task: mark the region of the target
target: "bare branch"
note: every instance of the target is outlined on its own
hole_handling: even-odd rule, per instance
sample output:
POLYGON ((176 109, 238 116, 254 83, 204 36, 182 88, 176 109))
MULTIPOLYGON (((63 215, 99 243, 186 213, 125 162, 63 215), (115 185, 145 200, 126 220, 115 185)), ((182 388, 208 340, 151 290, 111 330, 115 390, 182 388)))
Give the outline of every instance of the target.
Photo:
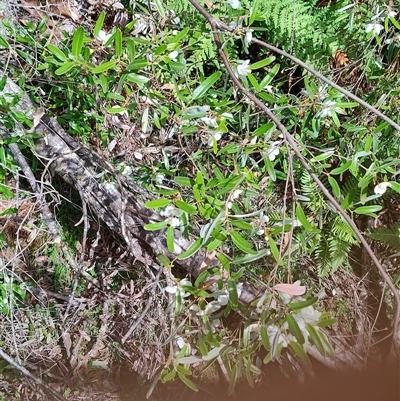
MULTIPOLYGON (((296 141, 279 119, 268 107, 253 94, 245 88, 236 76, 228 60, 223 48, 218 32, 218 28, 231 32, 234 30, 213 17, 195 0, 188 0, 208 21, 211 27, 216 45, 220 56, 235 86, 249 99, 269 116, 283 135, 285 140, 300 161, 303 166, 336 210, 350 226, 362 244, 376 266, 381 276, 387 284, 393 294, 396 306, 395 310, 393 326, 394 335, 393 337, 396 353, 400 350, 400 338, 396 335, 399 331, 400 313, 400 296, 396 287, 357 226, 313 171, 311 167, 299 149, 296 141)), ((252 41, 278 52, 296 62, 321 79, 333 86, 377 115, 386 121, 395 128, 400 131, 400 127, 393 121, 387 117, 382 113, 359 98, 335 84, 316 71, 309 67, 304 63, 283 51, 261 41, 252 41)))
POLYGON ((6 361, 11 365, 18 370, 26 377, 30 379, 37 384, 42 387, 55 399, 61 401, 67 401, 67 399, 65 398, 45 383, 39 378, 35 376, 22 366, 19 364, 12 358, 2 350, 0 348, 0 358, 4 359, 6 361))

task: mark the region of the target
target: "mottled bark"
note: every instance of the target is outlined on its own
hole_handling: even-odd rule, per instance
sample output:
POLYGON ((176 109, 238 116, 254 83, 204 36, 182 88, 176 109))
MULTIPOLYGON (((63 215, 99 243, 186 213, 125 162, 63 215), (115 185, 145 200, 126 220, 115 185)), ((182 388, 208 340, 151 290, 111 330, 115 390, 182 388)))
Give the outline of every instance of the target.
MULTIPOLYGON (((164 255, 196 278, 204 266, 217 265, 219 261, 215 259, 203 264, 207 257, 207 252, 203 248, 193 256, 184 260, 176 260, 177 256, 188 249, 196 238, 187 239, 182 236, 180 230, 175 230, 175 236, 174 253, 169 252, 166 242, 165 230, 155 231, 148 231, 144 229, 144 225, 150 222, 162 221, 162 217, 144 206, 145 202, 153 198, 147 189, 131 181, 126 177, 116 172, 113 167, 94 152, 78 142, 66 133, 54 118, 45 115, 38 117, 34 131, 43 137, 36 140, 34 151, 45 167, 53 173, 58 175, 67 183, 78 190, 84 202, 88 204, 92 212, 108 225, 111 229, 119 233, 125 240, 132 254, 141 262, 149 264, 160 255, 164 255), (114 182, 113 188, 105 184, 114 182)), ((26 112, 34 117, 36 107, 25 94, 17 106, 18 110, 26 112)), ((243 283, 241 302, 250 303, 256 296, 257 290, 247 283, 243 283)), ((7 88, 2 92, 9 93, 20 93, 21 89, 8 79, 7 88)))

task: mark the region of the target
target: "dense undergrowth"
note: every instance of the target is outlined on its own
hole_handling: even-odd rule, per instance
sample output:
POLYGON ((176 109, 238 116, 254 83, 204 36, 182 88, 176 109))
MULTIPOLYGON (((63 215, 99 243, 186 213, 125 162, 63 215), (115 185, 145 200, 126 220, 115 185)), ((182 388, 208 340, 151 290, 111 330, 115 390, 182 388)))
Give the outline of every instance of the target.
MULTIPOLYGON (((160 213, 164 220, 146 225, 146 230, 158 230, 166 236, 169 251, 174 252, 173 234, 176 228, 193 240, 193 246, 179 257, 188 257, 203 247, 218 259, 220 266, 209 266, 198 278, 168 277, 160 290, 160 309, 152 316, 159 319, 163 307, 168 308, 170 329, 159 344, 160 355, 147 371, 149 378, 167 382, 178 377, 191 388, 197 389, 190 377, 197 367, 219 359, 232 389, 239 378, 246 378, 254 386, 254 376, 263 372, 259 350, 264 349, 264 363, 283 357, 284 348, 308 365, 307 346, 314 345, 323 356, 333 357, 334 351, 323 328, 334 324, 330 311, 340 320, 342 333, 354 334, 354 321, 358 312, 344 286, 355 279, 354 269, 362 265, 361 277, 369 273, 357 236, 296 157, 278 127, 232 84, 232 79, 221 59, 209 25, 189 1, 142 1, 102 11, 70 33, 49 29, 49 20, 28 21, 22 26, 3 20, 7 36, 0 39, 4 71, 45 111, 55 116, 68 132, 109 160, 120 173, 147 187, 155 196, 146 206, 160 213), (268 289, 250 308, 240 305, 241 279, 252 280, 260 289, 268 289), (339 297, 331 280, 333 276, 342 280, 339 297), (209 286, 207 278, 220 276, 217 286, 209 286), (277 283, 297 284, 289 287, 274 287, 277 283), (242 324, 229 320, 235 312, 242 324)), ((397 256, 400 246, 398 215, 399 132, 391 125, 284 57, 251 42, 256 37, 293 54, 398 122, 400 26, 396 7, 374 2, 258 1, 231 1, 199 2, 214 16, 234 30, 220 35, 223 49, 235 75, 244 86, 273 111, 294 138, 313 171, 345 211, 369 238, 373 247, 386 261, 386 268, 398 286, 397 256)), ((47 247, 42 239, 39 216, 23 222, 29 245, 22 245, 17 229, 7 219, 2 235, 1 312, 7 317, 17 307, 19 320, 29 308, 29 286, 43 286, 40 276, 15 271, 15 260, 6 256, 25 247, 32 254, 21 260, 48 266, 46 288, 57 293, 71 293, 89 299, 83 279, 74 275, 54 244, 47 247)), ((17 189, 9 183, 18 170, 6 147, 11 142, 20 144, 38 175, 42 170, 40 162, 28 152, 34 148, 35 131, 30 117, 13 111, 15 99, 0 97, 0 120, 11 132, 21 123, 26 130, 2 139, 0 154, 1 191, 4 199, 3 217, 14 216, 21 204, 11 204, 17 189)), ((134 285, 146 286, 127 266, 113 276, 110 271, 123 259, 119 240, 93 223, 87 241, 95 245, 96 263, 91 263, 88 276, 106 281, 106 288, 128 296, 134 285), (101 245, 114 256, 114 262, 100 251, 101 245)), ((114 332, 105 342, 118 360, 149 346, 160 333, 150 322, 145 340, 145 327, 125 350, 114 332)), ((64 201, 59 222, 71 253, 83 251, 79 229, 71 228, 79 221, 81 209, 66 207, 64 201)), ((99 322, 105 304, 94 297, 85 311, 87 339, 83 333, 75 339, 92 344, 102 326, 99 322)), ((107 310, 119 326, 118 313, 141 313, 145 303, 138 306, 139 312, 120 299, 107 310)), ((57 346, 59 333, 45 333, 48 343, 57 346)), ((392 317, 395 304, 387 293, 388 317, 392 317)), ((159 262, 168 270, 173 262, 162 256, 159 262)), ((35 311, 53 315, 50 309, 36 305, 35 311)), ((365 355, 369 339, 365 337, 360 352, 365 355)), ((87 254, 79 260, 94 262, 87 254)), ((29 198, 29 192, 22 193, 20 199, 29 198)), ((116 182, 103 182, 112 189, 116 182)))

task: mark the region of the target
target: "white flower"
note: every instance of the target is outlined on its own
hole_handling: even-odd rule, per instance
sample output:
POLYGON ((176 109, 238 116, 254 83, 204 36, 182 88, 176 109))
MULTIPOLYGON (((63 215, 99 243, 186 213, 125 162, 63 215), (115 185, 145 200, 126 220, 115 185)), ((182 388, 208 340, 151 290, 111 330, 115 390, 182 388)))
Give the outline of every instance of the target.
POLYGON ((267 224, 269 221, 269 217, 266 215, 265 215, 263 211, 260 214, 259 220, 264 224, 267 224))
POLYGON ((212 128, 217 128, 218 125, 215 117, 203 117, 199 119, 206 124, 208 126, 212 128))
POLYGON ((107 192, 112 193, 110 194, 116 193, 118 192, 114 183, 110 182, 106 182, 104 185, 104 189, 105 188, 107 192))
POLYGON ((221 326, 221 322, 220 319, 214 319, 211 321, 212 331, 215 332, 216 328, 220 326, 221 326))
POLYGON ((213 146, 214 140, 217 141, 222 137, 222 133, 219 131, 216 132, 211 134, 211 135, 208 140, 208 144, 209 146, 213 146))
POLYGON ((249 67, 250 60, 246 60, 242 61, 243 60, 238 60, 237 71, 237 76, 243 78, 247 76, 247 74, 251 72, 251 70, 249 67))
POLYGON ((133 171, 132 172, 132 168, 129 166, 124 166, 124 168, 121 174, 125 176, 131 176, 133 171))
POLYGON ((224 306, 228 304, 229 298, 228 294, 222 294, 218 296, 217 300, 220 305, 224 306))
POLYGON ((239 298, 240 298, 242 293, 243 284, 244 283, 241 282, 237 283, 237 293, 239 298))
POLYGON ((177 285, 173 286, 169 286, 165 287, 165 291, 171 294, 175 294, 179 291, 180 294, 182 298, 186 298, 186 297, 190 296, 190 293, 185 292, 185 290, 181 287, 184 286, 191 286, 191 282, 187 279, 182 279, 177 285))
POLYGON ((383 182, 375 186, 374 191, 375 194, 378 195, 383 195, 388 187, 391 187, 391 183, 389 182, 383 182))
POLYGON ((155 182, 159 185, 161 185, 163 181, 165 178, 166 177, 162 174, 158 173, 155 178, 155 182))
POLYGON ((273 141, 275 142, 271 142, 271 147, 268 152, 268 158, 272 161, 274 161, 277 155, 278 156, 280 152, 280 141, 273 141))
POLYGON ((177 61, 177 58, 179 54, 179 52, 175 50, 176 51, 173 51, 168 55, 171 60, 175 62, 177 61))
POLYGON ((323 102, 322 108, 316 115, 316 117, 323 118, 329 116, 331 116, 331 112, 335 110, 336 102, 330 100, 323 102))
POLYGON ((177 337, 176 339, 176 343, 179 348, 180 349, 181 349, 186 346, 187 348, 187 353, 190 354, 191 350, 191 346, 189 342, 186 342, 184 338, 180 337, 177 337))
POLYGON ((390 17, 394 18, 397 14, 397 12, 393 10, 390 10, 387 14, 388 17, 390 17))
POLYGON ((182 337, 178 337, 176 341, 179 348, 182 349, 186 344, 185 340, 182 337))
POLYGON ((372 23, 367 24, 365 29, 366 33, 373 32, 378 35, 380 34, 380 32, 385 28, 381 24, 376 22, 372 22, 372 23))
POLYGON ((104 30, 100 30, 97 36, 96 35, 96 39, 97 39, 102 42, 104 43, 108 41, 108 39, 112 36, 111 34, 107 34, 104 30))
POLYGON ((245 39, 244 37, 244 42, 245 46, 249 46, 250 42, 251 44, 252 38, 252 34, 253 30, 252 29, 248 29, 247 31, 246 29, 245 39))
POLYGON ((265 232, 264 228, 259 228, 256 232, 257 235, 263 235, 265 232))
POLYGON ((172 226, 174 228, 179 227, 180 223, 180 219, 176 217, 173 217, 169 222, 170 226, 172 226))
POLYGON ((234 200, 238 198, 240 198, 238 197, 242 194, 243 190, 234 190, 230 198, 232 199, 230 200, 234 200))
POLYGON ((234 9, 238 9, 240 5, 240 1, 238 0, 227 0, 227 4, 231 6, 234 9))
POLYGON ((169 205, 164 209, 165 210, 160 212, 160 215, 166 217, 177 217, 181 216, 182 212, 180 209, 175 208, 175 206, 171 205, 169 205))

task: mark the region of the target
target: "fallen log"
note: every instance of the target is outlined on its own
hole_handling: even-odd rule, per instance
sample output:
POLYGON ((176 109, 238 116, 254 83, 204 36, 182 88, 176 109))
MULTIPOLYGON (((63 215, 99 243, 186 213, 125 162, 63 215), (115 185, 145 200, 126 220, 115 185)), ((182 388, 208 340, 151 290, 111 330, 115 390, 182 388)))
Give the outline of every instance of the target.
MULTIPOLYGON (((64 131, 55 119, 46 114, 38 115, 36 107, 26 94, 13 82, 9 78, 3 93, 7 93, 22 96, 15 109, 34 118, 34 127, 31 131, 40 134, 41 138, 35 140, 33 150, 35 154, 43 164, 45 169, 57 175, 74 188, 79 191, 82 201, 88 205, 92 213, 107 224, 107 226, 123 237, 129 250, 137 260, 147 265, 157 262, 157 255, 165 255, 177 266, 183 269, 193 277, 197 277, 205 267, 220 265, 216 258, 210 258, 205 249, 201 249, 195 254, 187 259, 177 260, 177 256, 189 249, 196 238, 185 239, 179 230, 175 229, 174 253, 170 252, 167 247, 165 230, 149 231, 144 228, 145 224, 152 222, 158 222, 164 220, 159 214, 145 207, 145 202, 155 198, 147 189, 115 171, 114 167, 90 149, 78 142, 64 131)), ((240 301, 245 304, 252 302, 260 293, 255 287, 243 281, 240 301)))

